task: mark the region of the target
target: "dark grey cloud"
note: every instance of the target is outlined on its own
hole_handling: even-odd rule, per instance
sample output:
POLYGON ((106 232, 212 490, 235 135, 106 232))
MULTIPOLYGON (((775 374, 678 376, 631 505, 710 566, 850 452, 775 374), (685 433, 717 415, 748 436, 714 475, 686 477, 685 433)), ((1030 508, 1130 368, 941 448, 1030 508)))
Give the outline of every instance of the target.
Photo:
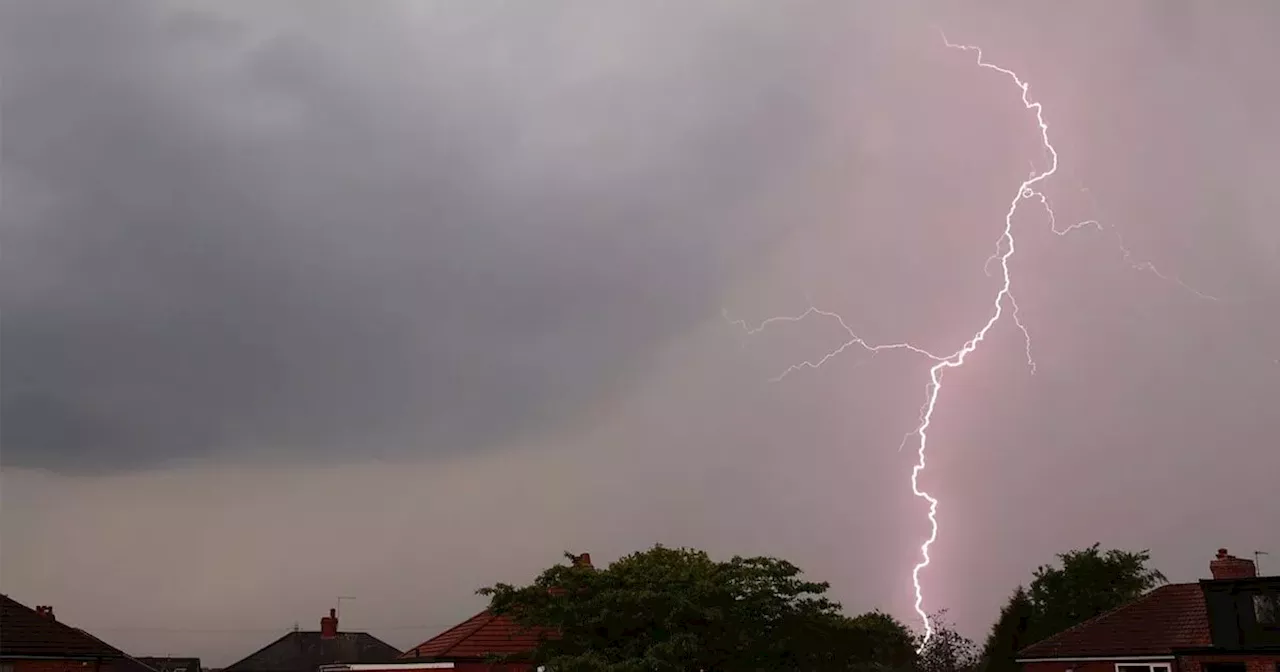
POLYGON ((392 2, 354 11, 345 3, 268 4, 238 13, 144 0, 90 3, 6 1, 0 22, 4 139, 4 463, 77 470, 132 468, 244 449, 320 455, 358 448, 363 457, 461 452, 553 421, 608 390, 655 346, 715 310, 722 260, 755 253, 786 226, 727 215, 788 162, 810 111, 803 95, 815 75, 778 54, 802 45, 761 19, 716 4, 676 13, 638 10, 631 26, 609 16, 616 8, 569 2, 552 11, 473 2, 434 19, 392 2), (653 40, 666 40, 661 59, 642 56, 653 40))

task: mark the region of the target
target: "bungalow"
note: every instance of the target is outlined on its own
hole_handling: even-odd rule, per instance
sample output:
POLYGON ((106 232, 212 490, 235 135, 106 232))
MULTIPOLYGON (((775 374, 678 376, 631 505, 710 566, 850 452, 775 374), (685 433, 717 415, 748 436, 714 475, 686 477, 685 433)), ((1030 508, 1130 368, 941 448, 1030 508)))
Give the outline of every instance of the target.
MULTIPOLYGON (((506 616, 492 613, 486 609, 463 622, 409 649, 395 663, 380 665, 326 665, 318 672, 412 672, 431 669, 448 669, 463 672, 536 672, 533 664, 523 659, 534 651, 542 633, 522 627, 506 616), (506 658, 504 662, 491 662, 498 657, 506 658)), ((590 555, 585 552, 574 559, 573 564, 579 567, 592 567, 590 555)))
POLYGON ((1023 649, 1017 656, 1023 672, 1280 672, 1280 576, 1258 577, 1255 562, 1230 555, 1226 549, 1220 549, 1209 565, 1212 579, 1162 586, 1135 600, 1023 649))
POLYGON ((51 606, 38 606, 33 609, 5 595, 0 595, 0 672, 150 672, 145 667, 118 649, 79 629, 58 621, 51 606))
POLYGON ((365 632, 339 632, 336 610, 330 609, 328 616, 320 618, 320 631, 296 631, 290 632, 241 660, 223 669, 222 672, 316 672, 321 667, 335 664, 364 665, 375 663, 388 663, 397 659, 401 652, 397 649, 365 632))
MULTIPOLYGON (((401 657, 402 665, 428 664, 449 666, 445 668, 473 672, 527 672, 533 669, 528 662, 489 662, 493 657, 504 656, 517 659, 532 652, 538 644, 538 634, 520 626, 506 616, 494 614, 486 610, 412 648, 401 657)), ((385 672, 398 672, 407 668, 397 666, 385 672)))

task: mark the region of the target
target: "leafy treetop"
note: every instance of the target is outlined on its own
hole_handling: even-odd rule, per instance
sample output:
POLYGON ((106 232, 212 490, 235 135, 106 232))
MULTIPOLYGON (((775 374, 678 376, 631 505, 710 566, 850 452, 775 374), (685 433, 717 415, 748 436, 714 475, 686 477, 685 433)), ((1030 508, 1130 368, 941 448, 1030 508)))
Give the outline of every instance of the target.
POLYGON ((1019 586, 1009 599, 986 641, 983 652, 983 672, 1017 672, 1018 666, 1014 659, 1017 651, 1098 615, 1132 601, 1168 580, 1161 572, 1151 567, 1149 551, 1100 550, 1100 545, 1096 543, 1089 547, 1057 555, 1062 567, 1043 565, 1035 571, 1029 590, 1019 586))
POLYGON ((545 570, 530 586, 518 587, 502 583, 478 591, 491 598, 490 611, 507 616, 522 626, 544 634, 530 659, 555 672, 706 671, 793 670, 811 672, 905 668, 914 661, 914 641, 906 628, 892 617, 876 612, 852 618, 842 615, 839 604, 825 597, 829 584, 805 580, 800 569, 787 561, 765 557, 736 557, 724 562, 713 561, 704 551, 659 546, 624 557, 603 569, 561 564, 545 570))

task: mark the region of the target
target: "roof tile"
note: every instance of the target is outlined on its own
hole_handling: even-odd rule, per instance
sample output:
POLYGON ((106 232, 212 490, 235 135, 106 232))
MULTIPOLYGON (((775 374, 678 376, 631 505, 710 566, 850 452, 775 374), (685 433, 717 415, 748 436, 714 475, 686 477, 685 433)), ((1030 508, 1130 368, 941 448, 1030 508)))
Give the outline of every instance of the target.
POLYGON ((124 653, 83 631, 43 615, 5 595, 0 595, 0 632, 4 633, 0 640, 0 656, 64 656, 70 658, 122 658, 124 653))
POLYGON ((295 631, 287 634, 241 660, 225 668, 223 672, 311 672, 321 665, 339 663, 383 663, 392 661, 400 655, 400 650, 365 632, 339 633, 336 638, 326 639, 318 631, 295 631))
POLYGON ((522 627, 508 617, 494 614, 485 610, 460 624, 422 643, 406 652, 401 658, 461 659, 481 659, 493 655, 508 655, 530 653, 538 644, 541 631, 522 627))
POLYGON ((1088 620, 1024 649, 1018 654, 1020 658, 1047 658, 1125 655, 1167 655, 1178 649, 1210 646, 1211 642, 1207 610, 1202 589, 1197 583, 1164 585, 1129 603, 1088 620))

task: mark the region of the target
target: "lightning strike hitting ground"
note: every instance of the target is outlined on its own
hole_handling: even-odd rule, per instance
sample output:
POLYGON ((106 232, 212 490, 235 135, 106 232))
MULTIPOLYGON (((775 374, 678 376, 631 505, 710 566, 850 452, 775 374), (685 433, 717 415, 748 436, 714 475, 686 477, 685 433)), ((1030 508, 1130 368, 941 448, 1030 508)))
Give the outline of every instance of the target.
MULTIPOLYGON (((1089 227, 1106 230, 1097 220, 1087 220, 1059 230, 1049 199, 1036 187, 1058 171, 1058 153, 1050 142, 1041 104, 1028 99, 1028 85, 1014 71, 984 61, 981 48, 949 42, 944 33, 942 40, 946 47, 976 54, 977 66, 1005 75, 1018 87, 1024 109, 1034 112, 1043 146, 1049 159, 1049 167, 1039 172, 1033 167, 1028 178, 1019 185, 1005 214, 1003 230, 997 240, 995 252, 983 267, 989 276, 992 262, 998 262, 1001 284, 991 303, 991 314, 978 330, 958 350, 946 355, 938 355, 907 342, 872 344, 861 338, 839 314, 811 306, 801 315, 772 317, 751 328, 744 320, 729 320, 751 336, 776 323, 798 322, 815 315, 836 320, 849 336, 848 340, 816 361, 808 360, 790 366, 771 380, 776 382, 802 369, 817 369, 850 348, 860 348, 873 354, 891 350, 901 350, 924 356, 933 362, 917 427, 905 435, 899 449, 903 448, 912 437, 917 437, 917 460, 911 470, 911 486, 913 494, 929 503, 930 534, 920 547, 921 561, 913 567, 912 576, 915 597, 914 608, 924 626, 923 646, 933 636, 933 626, 923 606, 924 596, 919 573, 931 564, 929 550, 938 537, 938 500, 919 487, 919 476, 925 468, 930 428, 946 369, 960 368, 1007 312, 1023 336, 1028 367, 1035 374, 1036 365, 1032 353, 1030 333, 1020 319, 1018 305, 1013 293, 1009 263, 1016 250, 1012 223, 1019 206, 1024 200, 1037 200, 1047 213, 1052 233, 1061 236, 1089 227)), ((1163 274, 1150 262, 1136 262, 1118 232, 1112 229, 1125 262, 1135 269, 1150 272, 1164 280, 1175 283, 1201 298, 1214 301, 1218 299, 1188 286, 1175 277, 1163 274)))

